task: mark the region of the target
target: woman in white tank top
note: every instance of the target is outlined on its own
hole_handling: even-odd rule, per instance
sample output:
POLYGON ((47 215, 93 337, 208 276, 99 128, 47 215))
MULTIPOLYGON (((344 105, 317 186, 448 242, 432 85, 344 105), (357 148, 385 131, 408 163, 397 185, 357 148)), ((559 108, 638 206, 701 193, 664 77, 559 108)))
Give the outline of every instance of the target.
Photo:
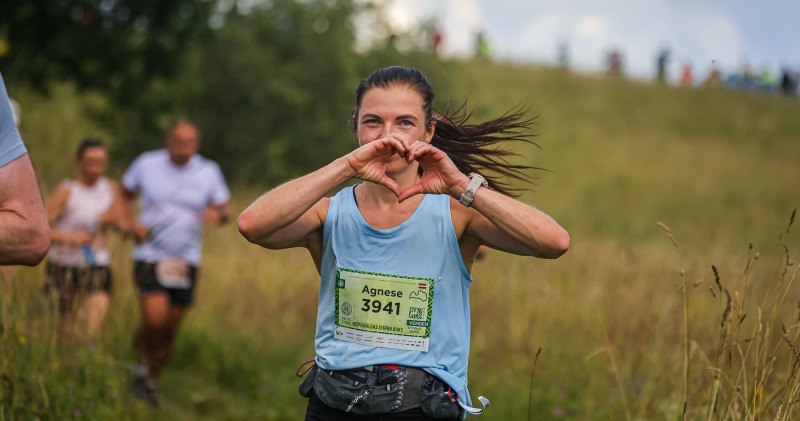
POLYGON ((73 314, 78 313, 83 320, 81 330, 90 336, 97 332, 104 318, 108 305, 112 282, 109 266, 110 257, 107 234, 109 228, 117 226, 117 187, 114 182, 104 177, 107 163, 107 149, 99 139, 86 138, 79 147, 75 158, 79 173, 77 178, 63 180, 55 192, 46 202, 46 209, 51 228, 52 245, 47 260, 47 272, 46 289, 57 294, 59 302, 59 322, 60 334, 68 336, 73 329, 73 314))

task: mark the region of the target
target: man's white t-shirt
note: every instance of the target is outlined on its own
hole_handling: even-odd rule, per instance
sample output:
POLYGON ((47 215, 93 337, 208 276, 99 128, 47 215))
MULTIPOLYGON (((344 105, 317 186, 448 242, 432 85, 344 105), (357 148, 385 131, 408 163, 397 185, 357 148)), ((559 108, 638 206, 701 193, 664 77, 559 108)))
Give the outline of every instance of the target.
POLYGON ((122 184, 129 191, 139 193, 141 209, 139 216, 139 223, 151 230, 147 240, 134 248, 134 260, 153 263, 172 257, 183 259, 195 266, 199 265, 201 259, 203 220, 203 213, 207 206, 217 206, 226 203, 230 198, 230 193, 221 170, 216 163, 199 155, 192 156, 187 164, 179 167, 172 162, 166 149, 161 149, 141 154, 129 167, 122 178, 122 184))

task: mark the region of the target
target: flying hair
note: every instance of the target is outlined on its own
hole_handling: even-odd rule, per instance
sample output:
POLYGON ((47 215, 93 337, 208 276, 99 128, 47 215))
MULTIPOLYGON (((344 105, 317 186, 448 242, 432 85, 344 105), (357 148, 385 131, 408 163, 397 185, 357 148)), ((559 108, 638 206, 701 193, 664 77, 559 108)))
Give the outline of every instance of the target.
POLYGON ((520 189, 512 187, 510 180, 530 182, 527 171, 540 168, 510 162, 511 158, 522 156, 508 147, 511 143, 521 142, 538 146, 532 139, 531 127, 535 122, 535 118, 526 118, 528 108, 521 106, 510 110, 499 117, 477 124, 468 123, 472 115, 467 109, 466 101, 453 109, 448 105, 444 112, 438 112, 433 108, 434 92, 427 78, 421 71, 400 66, 391 66, 376 71, 362 80, 356 89, 355 96, 356 104, 351 122, 351 129, 355 131, 357 124, 357 117, 362 100, 367 91, 376 88, 387 88, 391 86, 404 85, 416 90, 422 96, 426 127, 430 127, 431 121, 436 120, 436 127, 431 144, 446 153, 462 173, 478 172, 486 178, 490 188, 507 195, 516 196, 520 189))

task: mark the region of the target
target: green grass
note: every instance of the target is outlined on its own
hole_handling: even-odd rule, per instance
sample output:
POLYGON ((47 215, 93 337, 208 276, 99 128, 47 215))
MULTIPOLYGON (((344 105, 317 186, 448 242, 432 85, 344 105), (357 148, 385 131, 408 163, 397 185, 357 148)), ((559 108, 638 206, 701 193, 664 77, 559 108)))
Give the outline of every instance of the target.
MULTIPOLYGON (((532 419, 681 420, 685 389, 688 419, 794 419, 799 411, 791 406, 797 398, 797 355, 782 336, 798 349, 798 292, 794 274, 800 243, 796 229, 778 240, 799 202, 800 100, 711 89, 683 89, 563 73, 555 70, 486 63, 451 63, 455 92, 439 92, 440 97, 468 98, 477 118, 489 117, 524 102, 539 119, 537 143, 542 147, 523 150, 531 164, 551 170, 537 173, 535 191, 522 196, 560 221, 572 236, 572 250, 554 262, 490 252, 475 266, 472 292, 472 343, 469 378, 471 393, 489 397, 493 404, 481 420, 526 420, 533 359, 541 348, 532 389, 532 419), (656 222, 668 225, 677 243, 677 248, 656 222), (684 378, 684 350, 689 349, 688 377, 684 378), (731 295, 731 310, 726 313, 727 296, 721 286, 731 295), (688 348, 684 348, 684 326, 688 326, 688 348), (719 272, 719 285, 710 266, 719 272)), ((95 350, 82 343, 60 348, 52 331, 52 307, 40 294, 42 268, 20 269, 1 299, 4 325, 0 347, 0 419, 60 419, 81 417, 95 419, 302 419, 306 402, 297 395, 296 366, 312 357, 318 277, 305 250, 269 251, 248 245, 231 225, 207 231, 197 303, 184 324, 175 355, 161 382, 167 405, 155 412, 131 397, 126 389, 131 337, 138 315, 130 278, 129 244, 114 249, 115 291, 107 323, 95 350)), ((25 137, 46 192, 71 171, 72 148, 85 133, 102 133, 80 110, 101 100, 62 89, 50 100, 22 91, 12 92, 23 104, 25 137), (73 115, 56 112, 78 106, 73 115)), ((240 210, 259 194, 259 189, 234 186, 234 207, 240 210)))

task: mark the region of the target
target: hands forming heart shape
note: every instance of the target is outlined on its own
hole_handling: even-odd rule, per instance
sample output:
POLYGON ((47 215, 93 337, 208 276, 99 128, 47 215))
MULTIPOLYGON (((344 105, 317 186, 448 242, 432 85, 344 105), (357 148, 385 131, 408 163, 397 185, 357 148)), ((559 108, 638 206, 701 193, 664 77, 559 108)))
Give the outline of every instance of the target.
POLYGON ((454 197, 462 192, 469 182, 467 176, 460 172, 450 158, 441 150, 427 143, 420 141, 410 143, 404 139, 400 139, 390 136, 366 143, 345 157, 346 161, 353 171, 356 178, 380 184, 391 190, 401 202, 417 194, 448 194, 454 197), (396 181, 386 174, 387 167, 396 156, 403 158, 408 165, 417 162, 423 168, 423 174, 418 182, 404 189, 399 186, 396 181))

